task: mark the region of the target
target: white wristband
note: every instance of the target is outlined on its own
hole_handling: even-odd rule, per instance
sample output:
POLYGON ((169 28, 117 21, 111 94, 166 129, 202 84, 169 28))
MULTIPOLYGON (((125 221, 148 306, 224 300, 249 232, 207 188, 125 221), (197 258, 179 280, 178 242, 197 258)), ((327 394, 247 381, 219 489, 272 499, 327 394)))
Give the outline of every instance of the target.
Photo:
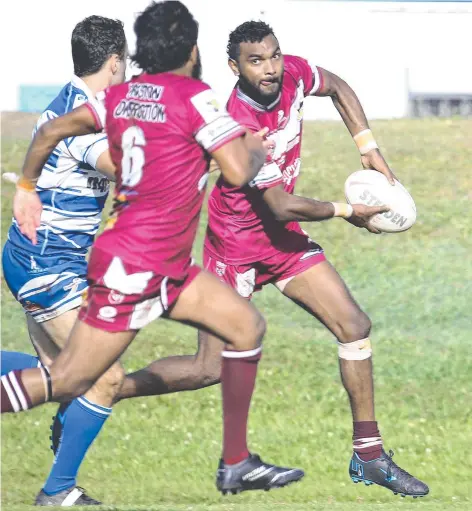
POLYGON ((370 129, 366 129, 356 134, 353 138, 358 148, 361 155, 363 155, 373 149, 377 149, 378 146, 374 138, 370 129))
POLYGON ((340 203, 332 202, 334 209, 334 217, 350 218, 352 216, 353 212, 353 208, 350 204, 344 203, 340 203))

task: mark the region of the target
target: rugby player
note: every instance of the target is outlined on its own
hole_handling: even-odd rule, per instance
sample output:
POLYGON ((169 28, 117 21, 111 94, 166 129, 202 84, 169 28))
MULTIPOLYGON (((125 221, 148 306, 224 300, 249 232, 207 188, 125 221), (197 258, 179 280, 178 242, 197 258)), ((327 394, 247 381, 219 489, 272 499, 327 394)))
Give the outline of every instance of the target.
MULTIPOLYGON (((249 453, 246 440, 247 418, 255 381, 265 327, 264 319, 252 305, 212 275, 193 264, 191 253, 206 185, 210 156, 214 158, 227 182, 239 188, 254 178, 263 164, 270 144, 249 133, 220 106, 212 90, 199 79, 201 69, 197 44, 198 25, 184 5, 176 0, 151 4, 135 21, 137 48, 134 60, 144 72, 126 84, 110 88, 105 99, 106 112, 92 101, 51 123, 49 129, 65 129, 60 138, 106 128, 112 159, 117 169, 116 207, 107 229, 94 243, 88 269, 89 291, 67 344, 50 366, 11 372, 1 377, 2 413, 23 411, 49 401, 67 401, 85 392, 123 353, 141 328, 160 316, 198 327, 224 341, 221 375, 223 404, 223 455, 219 467, 225 467, 225 482, 219 487, 222 492, 279 487, 301 479, 304 471, 279 467, 265 463, 257 455, 249 453), (78 133, 77 126, 85 123, 87 129, 78 133)), ((31 185, 31 199, 23 202, 23 213, 16 216, 22 230, 34 241, 41 205, 31 185)), ((34 142, 27 155, 23 171, 24 180, 35 175, 46 159, 49 148, 38 156, 34 142)))
MULTIPOLYGON (((24 308, 29 335, 42 363, 49 366, 65 344, 77 316, 83 293, 87 286, 86 276, 87 266, 86 256, 99 226, 101 214, 108 194, 109 185, 107 175, 113 175, 114 167, 109 155, 107 139, 104 134, 92 134, 82 137, 71 137, 58 143, 42 168, 31 180, 19 179, 14 205, 34 200, 41 209, 38 228, 34 232, 34 242, 27 237, 14 218, 3 252, 3 270, 6 282, 14 296, 24 308)), ((76 486, 77 473, 87 451, 110 415, 112 403, 123 377, 120 365, 115 365, 101 377, 93 387, 56 414, 56 420, 61 426, 60 450, 57 434, 55 459, 47 481, 36 498, 36 505, 69 505, 100 504, 97 500, 88 497, 82 488, 76 486)), ((125 76, 127 53, 126 41, 122 21, 96 16, 90 16, 77 24, 72 33, 71 41, 74 75, 42 114, 36 125, 35 132, 46 122, 72 110, 88 101, 94 102, 96 94, 114 84, 121 83, 125 76)), ((38 358, 26 354, 2 351, 2 375, 12 370, 38 366, 38 358)), ((15 208, 15 216, 22 213, 15 208)))
MULTIPOLYGON (((327 327, 337 340, 341 379, 349 397, 353 419, 353 453, 348 470, 354 482, 376 483, 402 495, 423 496, 429 492, 427 485, 400 468, 384 450, 374 411, 374 390, 372 370, 371 321, 355 301, 341 277, 326 259, 322 248, 303 231, 299 221, 317 222, 341 217, 354 226, 378 233, 368 222, 373 215, 385 212, 386 208, 314 200, 293 194, 301 164, 301 147, 304 99, 310 96, 330 96, 360 151, 363 167, 375 169, 385 175, 392 185, 394 176, 378 148, 359 100, 349 85, 333 73, 316 66, 310 66, 306 60, 297 56, 283 55, 272 29, 266 23, 251 21, 238 26, 230 35, 227 48, 230 68, 239 79, 227 104, 228 112, 243 125, 255 132, 265 127, 269 128, 268 138, 275 145, 263 168, 247 186, 237 189, 222 175, 211 193, 208 204, 208 225, 204 248, 204 267, 247 299, 268 284, 273 284, 286 296, 327 327)), ((207 333, 200 331, 198 353, 194 356, 174 357, 158 360, 145 369, 128 376, 118 396, 123 398, 196 389, 219 382, 221 346, 207 333)), ((224 467, 219 480, 224 481, 226 472, 224 467)))

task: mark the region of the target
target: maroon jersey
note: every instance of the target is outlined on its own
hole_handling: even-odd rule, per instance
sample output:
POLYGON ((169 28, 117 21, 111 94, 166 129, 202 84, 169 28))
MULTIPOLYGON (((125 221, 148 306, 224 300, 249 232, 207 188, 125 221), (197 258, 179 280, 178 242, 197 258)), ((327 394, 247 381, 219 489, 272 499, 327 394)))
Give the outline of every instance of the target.
POLYGON ((96 118, 97 126, 103 128, 103 118, 106 114, 105 126, 108 136, 111 156, 117 168, 116 203, 112 228, 107 230, 96 240, 95 247, 154 273, 178 279, 186 275, 191 261, 191 252, 197 228, 208 175, 209 154, 244 133, 244 129, 229 115, 224 107, 220 107, 212 90, 201 81, 171 73, 163 73, 155 75, 143 74, 133 78, 130 82, 112 87, 106 92, 104 113, 89 105, 96 118))
POLYGON ((243 188, 232 188, 221 176, 211 194, 208 203, 209 222, 205 242, 205 250, 219 260, 228 263, 248 263, 271 257, 276 253, 284 249, 297 250, 297 245, 303 241, 302 230, 297 222, 284 223, 277 221, 263 200, 261 190, 282 184, 286 192, 293 193, 296 180, 300 170, 300 162, 304 98, 322 88, 322 75, 318 68, 310 66, 307 61, 299 57, 285 55, 284 61, 283 85, 278 98, 269 106, 261 105, 249 97, 236 86, 231 95, 227 105, 228 112, 240 123, 254 132, 266 127, 270 130, 267 136, 275 145, 265 164, 251 183, 243 188))

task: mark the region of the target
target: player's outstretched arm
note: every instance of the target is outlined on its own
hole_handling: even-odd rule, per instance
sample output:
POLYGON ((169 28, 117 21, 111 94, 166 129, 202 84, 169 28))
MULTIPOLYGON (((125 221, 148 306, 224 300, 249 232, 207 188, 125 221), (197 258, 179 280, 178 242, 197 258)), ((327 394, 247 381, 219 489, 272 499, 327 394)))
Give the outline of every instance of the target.
POLYGON ((245 185, 254 178, 264 164, 271 141, 263 141, 264 134, 254 134, 247 131, 244 135, 233 140, 211 153, 226 181, 230 184, 236 187, 241 187, 245 185))
POLYGON ((329 202, 318 201, 313 199, 290 194, 283 189, 283 185, 279 185, 267 189, 263 191, 263 198, 271 210, 277 220, 282 222, 299 221, 322 221, 333 217, 335 213, 333 203, 329 202))
POLYGON ((336 75, 322 68, 318 68, 323 76, 323 86, 314 94, 318 96, 330 96, 336 109, 337 109, 360 151, 361 155, 361 161, 364 168, 368 168, 376 170, 385 175, 391 184, 394 185, 394 175, 383 157, 373 136, 363 109, 361 104, 357 96, 353 90, 346 82, 336 75))
POLYGON ((352 224, 361 228, 365 228, 371 232, 376 234, 380 232, 369 224, 369 220, 373 215, 387 211, 389 208, 385 206, 378 206, 374 207, 357 204, 351 206, 347 204, 318 201, 313 199, 290 194, 285 192, 282 185, 279 185, 266 189, 263 193, 264 200, 271 210, 277 220, 282 222, 297 221, 320 221, 335 217, 342 217, 352 224))

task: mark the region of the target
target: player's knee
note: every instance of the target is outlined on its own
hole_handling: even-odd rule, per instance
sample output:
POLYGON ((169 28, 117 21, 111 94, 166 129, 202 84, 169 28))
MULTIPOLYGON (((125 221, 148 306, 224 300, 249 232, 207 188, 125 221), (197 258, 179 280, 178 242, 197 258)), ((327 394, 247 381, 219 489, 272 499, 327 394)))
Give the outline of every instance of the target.
POLYGON ((369 336, 372 324, 370 318, 362 310, 358 310, 340 323, 340 331, 337 337, 340 342, 352 342, 358 340, 367 338, 369 336))
POLYGON ((119 392, 125 377, 125 372, 123 368, 120 364, 114 364, 105 374, 101 376, 93 386, 91 390, 94 399, 100 402, 106 402, 113 401, 116 396, 119 392))
POLYGON ((116 364, 103 375, 95 382, 93 378, 76 374, 68 368, 64 366, 52 366, 50 372, 53 385, 53 391, 54 399, 62 402, 71 400, 82 395, 87 394, 94 402, 97 401, 103 403, 112 402, 114 398, 118 393, 124 380, 125 374, 123 368, 116 364))
POLYGON ((238 339, 234 346, 235 349, 239 351, 251 350, 256 348, 261 345, 264 336, 266 331, 266 322, 263 316, 254 308, 250 317, 245 320, 242 324, 242 330, 238 339))

